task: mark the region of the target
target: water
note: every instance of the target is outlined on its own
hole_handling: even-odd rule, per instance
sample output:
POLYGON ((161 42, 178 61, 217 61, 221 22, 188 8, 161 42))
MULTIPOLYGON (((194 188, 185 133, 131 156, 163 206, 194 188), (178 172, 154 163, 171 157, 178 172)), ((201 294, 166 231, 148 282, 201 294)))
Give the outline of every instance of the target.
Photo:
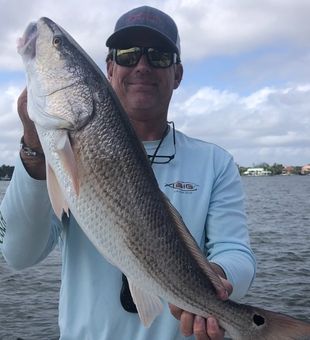
MULTIPOLYGON (((0 251, 0 340, 15 340, 19 338, 26 340, 33 340, 40 339, 53 340, 59 338, 58 319, 58 303, 60 283, 60 252, 56 249, 51 253, 47 259, 32 268, 20 271, 15 271, 7 266, 0 251)), ((9 182, 0 181, 0 201, 1 201, 9 182)))
MULTIPOLYGON (((310 211, 309 207, 310 185, 310 176, 276 176, 272 177, 242 177, 247 197, 246 202, 251 239, 258 263, 258 270, 255 282, 244 301, 252 304, 288 314, 297 318, 310 320, 310 211)), ((15 340, 19 337, 26 340, 43 339, 57 339, 59 333, 57 322, 58 293, 60 282, 60 256, 57 249, 42 263, 32 268, 19 272, 15 272, 6 265, 0 253, 0 340, 15 340)), ((0 182, 0 201, 4 193, 8 182, 0 182)))
POLYGON ((257 277, 250 291, 245 300, 246 302, 288 314, 297 318, 310 320, 310 248, 309 244, 310 236, 310 176, 276 176, 272 177, 242 177, 247 197, 246 202, 252 247, 257 257, 258 267, 257 277))

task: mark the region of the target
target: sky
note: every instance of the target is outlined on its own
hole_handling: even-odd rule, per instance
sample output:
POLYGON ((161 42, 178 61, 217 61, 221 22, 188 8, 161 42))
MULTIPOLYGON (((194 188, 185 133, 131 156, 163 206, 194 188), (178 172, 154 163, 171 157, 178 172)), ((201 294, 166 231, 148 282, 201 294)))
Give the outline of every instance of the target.
POLYGON ((299 166, 310 163, 310 19, 310 0, 160 0, 156 1, 90 0, 86 1, 72 0, 0 0, 0 164, 13 165, 18 154, 20 138, 23 132, 16 109, 16 101, 25 84, 25 74, 21 58, 16 51, 16 41, 23 33, 29 22, 38 20, 42 16, 49 17, 68 31, 104 71, 105 70, 106 40, 113 31, 116 20, 126 11, 138 6, 149 5, 162 10, 173 17, 178 26, 181 42, 181 57, 184 68, 184 75, 181 85, 175 92, 170 106, 168 119, 175 122, 176 128, 191 136, 217 144, 229 151, 239 165, 248 167, 265 162, 299 166))

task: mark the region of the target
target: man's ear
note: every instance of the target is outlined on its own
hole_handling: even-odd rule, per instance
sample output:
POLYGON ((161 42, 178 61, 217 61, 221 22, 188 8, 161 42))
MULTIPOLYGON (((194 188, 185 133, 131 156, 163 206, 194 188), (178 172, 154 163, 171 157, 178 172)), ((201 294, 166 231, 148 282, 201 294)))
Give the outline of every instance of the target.
POLYGON ((107 76, 109 81, 111 81, 111 80, 113 73, 113 62, 114 61, 110 60, 108 61, 107 62, 107 76))
POLYGON ((174 89, 177 89, 179 86, 181 82, 183 75, 183 68, 182 64, 178 64, 176 65, 175 66, 175 74, 174 85, 174 89))

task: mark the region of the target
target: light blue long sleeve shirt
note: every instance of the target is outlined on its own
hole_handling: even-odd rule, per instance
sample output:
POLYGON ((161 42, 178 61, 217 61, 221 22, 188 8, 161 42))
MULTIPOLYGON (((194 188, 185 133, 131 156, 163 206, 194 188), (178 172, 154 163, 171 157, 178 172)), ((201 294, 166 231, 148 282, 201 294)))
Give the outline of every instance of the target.
MULTIPOLYGON (((1 248, 6 261, 17 270, 31 266, 45 258, 59 241, 62 249, 62 261, 61 286, 59 306, 59 324, 62 340, 123 340, 177 340, 186 339, 180 334, 179 323, 171 314, 166 303, 163 312, 153 323, 150 328, 145 328, 140 321, 138 315, 126 312, 121 305, 119 297, 122 283, 121 272, 102 257, 87 238, 74 219, 70 218, 68 225, 63 226, 52 212, 46 187, 46 182, 32 179, 25 170, 20 159, 18 158, 13 177, 0 207, 1 214, 6 231, 1 248)), ((229 153, 216 145, 188 137, 180 132, 176 131, 176 146, 174 150, 172 130, 164 140, 157 155, 175 155, 174 159, 167 164, 153 164, 153 169, 160 187, 183 217, 185 223, 197 242, 204 251, 209 260, 221 266, 234 289, 231 298, 237 299, 245 295, 254 279, 256 267, 255 258, 251 250, 244 209, 244 195, 237 167, 229 153)), ((144 143, 147 153, 151 155, 155 152, 158 141, 144 143)))

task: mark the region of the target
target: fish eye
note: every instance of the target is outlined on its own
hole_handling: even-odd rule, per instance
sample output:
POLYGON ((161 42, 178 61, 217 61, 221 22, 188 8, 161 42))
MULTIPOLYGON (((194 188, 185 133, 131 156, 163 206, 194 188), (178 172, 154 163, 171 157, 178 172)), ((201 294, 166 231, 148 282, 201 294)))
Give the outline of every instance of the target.
POLYGON ((59 37, 57 36, 53 38, 53 45, 58 48, 58 46, 59 48, 62 42, 62 39, 59 37))

